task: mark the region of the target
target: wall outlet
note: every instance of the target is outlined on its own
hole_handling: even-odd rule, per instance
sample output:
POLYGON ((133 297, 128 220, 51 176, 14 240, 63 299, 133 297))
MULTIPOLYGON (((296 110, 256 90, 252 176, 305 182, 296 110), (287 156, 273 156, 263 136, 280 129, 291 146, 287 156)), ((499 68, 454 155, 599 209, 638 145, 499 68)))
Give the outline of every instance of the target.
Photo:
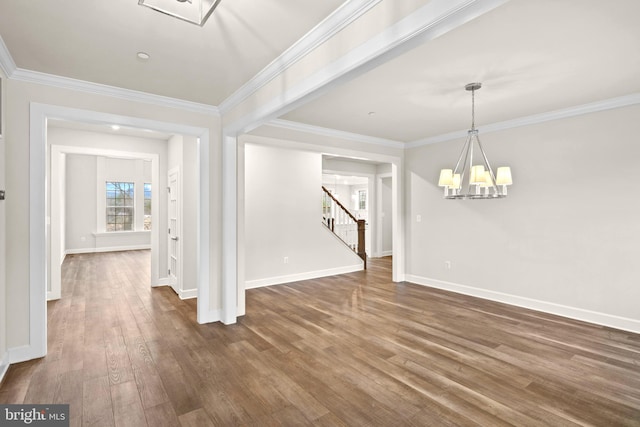
POLYGON ((451 261, 445 261, 445 268, 448 270, 452 269, 451 268, 451 261))
POLYGON ((416 222, 420 223, 422 219, 420 214, 416 215, 416 222))
POLYGON ((286 255, 283 259, 283 263, 286 264, 290 263, 289 262, 289 259, 286 255))

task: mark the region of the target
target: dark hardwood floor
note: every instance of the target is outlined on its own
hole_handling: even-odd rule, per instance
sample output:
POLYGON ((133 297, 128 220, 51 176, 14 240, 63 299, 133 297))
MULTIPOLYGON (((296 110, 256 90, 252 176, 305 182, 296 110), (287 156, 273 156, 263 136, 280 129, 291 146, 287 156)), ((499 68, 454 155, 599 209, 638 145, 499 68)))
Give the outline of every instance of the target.
POLYGON ((164 426, 250 425, 387 426, 531 425, 550 426, 590 425, 601 426, 640 426, 640 335, 574 321, 550 315, 414 285, 391 283, 390 259, 371 260, 367 271, 247 291, 247 315, 231 326, 196 324, 195 300, 180 301, 170 288, 149 288, 149 252, 127 252, 68 256, 63 266, 63 299, 48 304, 49 350, 47 358, 12 365, 0 389, 0 403, 70 403, 71 425, 164 426))

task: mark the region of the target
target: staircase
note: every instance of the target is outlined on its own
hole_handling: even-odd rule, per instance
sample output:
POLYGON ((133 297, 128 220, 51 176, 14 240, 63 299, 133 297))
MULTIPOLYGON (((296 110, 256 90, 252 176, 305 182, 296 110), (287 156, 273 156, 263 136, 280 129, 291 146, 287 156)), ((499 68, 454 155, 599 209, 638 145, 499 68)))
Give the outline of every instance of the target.
POLYGON ((365 250, 365 232, 366 224, 365 220, 358 219, 347 209, 322 185, 323 194, 322 203, 323 224, 328 228, 363 260, 365 270, 367 263, 367 258, 365 250))

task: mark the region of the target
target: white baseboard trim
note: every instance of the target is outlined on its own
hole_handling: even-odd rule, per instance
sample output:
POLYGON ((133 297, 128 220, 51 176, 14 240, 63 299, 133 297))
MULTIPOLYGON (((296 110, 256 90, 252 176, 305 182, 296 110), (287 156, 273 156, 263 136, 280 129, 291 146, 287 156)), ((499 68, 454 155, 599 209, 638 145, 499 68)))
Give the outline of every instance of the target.
POLYGON ((9 358, 9 353, 5 352, 0 363, 0 384, 3 384, 2 383, 10 365, 9 358))
POLYGON ((135 250, 142 250, 151 249, 151 245, 145 245, 121 246, 108 247, 92 248, 69 249, 65 251, 65 255, 76 254, 94 253, 113 252, 135 250))
POLYGON ((208 312, 204 312, 198 311, 197 316, 197 321, 199 324, 203 324, 217 322, 221 321, 221 311, 219 310, 209 310, 208 312))
POLYGON ((169 278, 159 278, 158 282, 155 284, 150 285, 153 287, 168 286, 170 285, 169 278))
POLYGON ((387 250, 389 251, 382 251, 380 257, 392 256, 393 255, 393 251, 391 250, 387 250))
POLYGON ((362 262, 360 264, 323 270, 320 270, 308 272, 262 279, 258 279, 245 282, 245 289, 253 289, 268 286, 288 283, 305 280, 354 272, 363 270, 364 266, 362 262))
POLYGON ((61 294, 59 291, 55 292, 51 291, 47 291, 47 298, 46 296, 47 301, 56 300, 61 299, 61 294))
POLYGON ((485 299, 556 315, 599 325, 636 333, 640 333, 640 320, 626 318, 608 314, 554 303, 483 289, 419 276, 407 274, 405 280, 412 283, 485 299))
POLYGON ((35 352, 36 350, 30 345, 24 345, 22 346, 8 349, 9 363, 11 364, 18 363, 38 358, 44 357, 46 354, 36 354, 35 352))
POLYGON ((190 289, 186 290, 181 290, 179 296, 180 299, 182 300, 196 298, 198 293, 198 289, 190 289))

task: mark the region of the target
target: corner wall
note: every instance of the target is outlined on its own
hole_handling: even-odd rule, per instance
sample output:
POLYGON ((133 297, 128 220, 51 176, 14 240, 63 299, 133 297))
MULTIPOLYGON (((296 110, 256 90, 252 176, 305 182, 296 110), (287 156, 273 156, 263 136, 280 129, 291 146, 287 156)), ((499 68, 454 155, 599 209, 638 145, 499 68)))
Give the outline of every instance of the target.
POLYGON ((244 146, 245 170, 245 269, 246 289, 250 288, 360 270, 364 267, 362 260, 322 225, 321 200, 322 166, 322 155, 318 153, 250 144, 244 146))
POLYGON ((638 243, 640 239, 640 199, 634 195, 634 186, 640 179, 640 169, 637 164, 640 148, 637 139, 637 120, 640 115, 640 106, 633 106, 507 130, 483 134, 480 126, 480 137, 493 167, 511 165, 514 183, 506 200, 442 200, 442 189, 437 187, 438 171, 453 164, 463 141, 450 141, 408 150, 406 154, 407 246, 407 280, 418 283, 558 314, 640 333, 640 289, 637 285, 640 274, 638 243), (451 269, 446 268, 445 261, 450 261, 451 269), (421 223, 415 220, 421 214, 421 223))

